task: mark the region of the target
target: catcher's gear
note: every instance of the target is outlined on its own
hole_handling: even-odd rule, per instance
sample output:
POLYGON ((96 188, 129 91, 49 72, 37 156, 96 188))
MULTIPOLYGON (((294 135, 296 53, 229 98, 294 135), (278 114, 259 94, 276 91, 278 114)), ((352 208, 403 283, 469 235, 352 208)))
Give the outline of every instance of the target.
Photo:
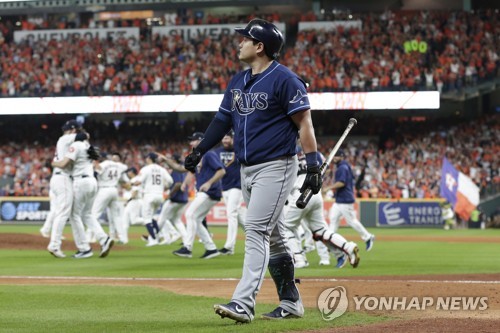
POLYGON ((322 186, 322 181, 323 183, 321 172, 319 166, 315 165, 317 166, 308 166, 307 169, 306 178, 305 176, 304 182, 301 188, 300 187, 300 192, 302 193, 307 189, 309 188, 313 193, 313 194, 317 194, 320 190, 322 186))
POLYGON ((91 145, 87 150, 88 156, 91 160, 99 160, 101 156, 99 148, 91 145))
POLYGON ((264 45, 264 50, 267 56, 268 56, 272 59, 276 59, 279 55, 284 43, 284 39, 282 34, 276 26, 270 22, 262 19, 254 19, 249 22, 245 28, 235 28, 236 32, 242 35, 253 39, 263 43, 264 45))
POLYGON ((186 158, 184 164, 185 169, 195 174, 195 170, 202 157, 202 155, 200 151, 195 148, 194 147, 192 151, 186 158))

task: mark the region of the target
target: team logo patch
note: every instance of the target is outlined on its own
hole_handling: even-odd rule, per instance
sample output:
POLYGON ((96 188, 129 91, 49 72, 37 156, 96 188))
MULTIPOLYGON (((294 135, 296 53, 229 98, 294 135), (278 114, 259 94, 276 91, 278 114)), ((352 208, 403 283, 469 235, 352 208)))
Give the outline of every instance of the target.
POLYGON ((224 166, 227 167, 233 163, 235 159, 235 153, 233 152, 221 152, 220 155, 220 159, 224 166))
POLYGON ((304 104, 306 102, 303 99, 307 98, 307 94, 306 94, 299 90, 297 90, 297 93, 292 99, 289 103, 294 104, 300 102, 300 104, 304 104))

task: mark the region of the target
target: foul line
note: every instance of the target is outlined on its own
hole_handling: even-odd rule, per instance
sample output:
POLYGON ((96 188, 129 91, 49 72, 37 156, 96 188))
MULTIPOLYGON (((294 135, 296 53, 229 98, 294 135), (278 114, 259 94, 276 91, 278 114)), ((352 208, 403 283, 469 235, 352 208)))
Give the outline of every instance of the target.
MULTIPOLYGON (((21 279, 44 280, 66 280, 75 281, 84 280, 82 281, 91 280, 122 281, 203 281, 239 281, 239 278, 153 278, 131 277, 90 277, 44 276, 0 276, 0 279, 21 279)), ((303 281, 322 282, 364 282, 371 283, 369 282, 384 283, 390 282, 409 283, 442 283, 465 284, 500 284, 500 281, 463 280, 405 280, 397 279, 399 280, 387 279, 346 279, 324 278, 299 278, 303 281)), ((265 278, 265 280, 272 280, 269 278, 265 278)))

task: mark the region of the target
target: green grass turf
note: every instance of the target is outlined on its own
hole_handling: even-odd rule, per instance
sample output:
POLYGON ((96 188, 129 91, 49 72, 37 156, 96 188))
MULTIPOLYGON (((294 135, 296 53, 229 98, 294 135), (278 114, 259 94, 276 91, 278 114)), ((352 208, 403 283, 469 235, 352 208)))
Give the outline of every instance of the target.
MULTIPOLYGON (((318 311, 308 310, 302 320, 268 321, 257 318, 249 325, 236 325, 232 320, 226 319, 222 320, 211 310, 214 303, 226 302, 221 299, 202 297, 183 296, 147 287, 63 286, 0 286, 0 332, 30 333, 37 332, 62 332, 66 333, 117 332, 123 333, 130 332, 202 332, 206 333, 239 332, 278 332, 301 331, 315 329, 325 329, 356 324, 363 325, 387 319, 383 317, 377 317, 354 313, 348 313, 330 322, 323 321, 318 311)), ((259 304, 256 311, 263 313, 273 310, 273 305, 259 304)))
MULTIPOLYGON (((334 327, 352 325, 361 325, 384 320, 389 318, 350 312, 330 322, 325 322, 316 309, 307 309, 305 319, 280 322, 270 322, 258 319, 250 325, 235 325, 230 319, 220 320, 213 312, 211 305, 228 300, 203 297, 183 296, 148 287, 117 287, 85 285, 68 286, 10 285, 0 285, 0 332, 204 332, 280 332, 322 329, 329 331, 334 327)), ((369 254, 364 249, 364 244, 351 228, 343 228, 339 231, 348 239, 356 241, 360 247, 361 263, 357 269, 346 267, 340 270, 330 267, 318 266, 319 259, 315 251, 307 254, 312 266, 296 271, 297 278, 314 277, 337 278, 353 276, 457 274, 478 273, 498 273, 500 262, 497 251, 500 240, 500 230, 456 230, 446 231, 439 229, 371 229, 377 236, 374 248, 369 254), (498 242, 485 242, 490 239, 498 242), (466 239, 473 242, 462 242, 466 239)), ((76 260, 71 258, 57 259, 48 254, 43 245, 39 250, 19 249, 0 249, 0 276, 68 276, 172 278, 240 278, 243 258, 243 239, 238 240, 236 254, 207 260, 199 259, 203 252, 203 245, 195 242, 194 259, 180 258, 172 255, 172 251, 178 248, 180 244, 147 248, 139 238, 144 229, 134 226, 131 230, 131 242, 127 245, 117 245, 106 259, 97 258, 98 246, 94 244, 95 258, 76 260)), ((0 225, 0 233, 26 233, 38 237, 39 226, 14 225, 0 225)), ((218 247, 223 247, 225 228, 212 227, 218 247)), ((275 305, 257 303, 257 315, 272 310, 275 305)), ((72 232, 67 228, 64 233, 69 237, 72 232)))
MULTIPOLYGON (((500 230, 458 230, 446 231, 439 229, 371 229, 377 236, 374 248, 371 252, 364 251, 364 244, 351 228, 343 228, 339 231, 348 239, 356 241, 360 248, 361 262, 357 269, 348 268, 340 270, 318 265, 319 259, 315 251, 308 253, 310 267, 296 271, 298 277, 330 277, 392 275, 419 275, 485 273, 496 273, 500 264, 500 258, 497 251, 500 240, 500 230), (485 236, 498 242, 483 242, 485 236), (462 242, 466 238, 478 241, 472 242, 462 242), (446 237, 448 241, 442 241, 442 237, 446 237), (405 241, 404 237, 413 237, 405 241)), ((0 249, 0 275, 61 276, 129 277, 222 278, 239 278, 241 273, 244 243, 242 238, 237 243, 236 254, 232 256, 222 256, 209 260, 198 259, 205 252, 202 244, 196 241, 192 259, 176 257, 171 253, 180 247, 179 242, 172 245, 146 248, 143 241, 138 238, 143 228, 133 227, 131 241, 128 245, 115 245, 108 258, 98 258, 98 245, 94 244, 94 257, 86 260, 76 260, 71 258, 57 259, 53 257, 42 247, 38 250, 16 250, 0 249)), ((0 225, 0 233, 29 233, 37 235, 38 226, 16 226, 0 225)), ((219 248, 223 246, 225 229, 220 227, 212 227, 219 248)), ((65 234, 70 237, 70 231, 67 227, 65 234)), ((73 252, 65 251, 68 256, 73 252)))

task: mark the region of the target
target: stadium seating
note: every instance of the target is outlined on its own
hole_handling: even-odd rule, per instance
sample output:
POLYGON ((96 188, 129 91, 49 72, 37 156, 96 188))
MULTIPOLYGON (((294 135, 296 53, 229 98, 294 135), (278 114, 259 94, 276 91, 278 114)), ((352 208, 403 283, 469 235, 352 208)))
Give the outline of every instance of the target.
MULTIPOLYGON (((362 28, 345 29, 341 27, 331 31, 305 30, 288 36, 293 45, 287 45, 281 61, 299 74, 309 83, 310 92, 342 91, 421 90, 457 91, 499 77, 500 45, 494 41, 498 31, 498 16, 492 11, 470 12, 440 12, 402 11, 373 14, 355 14, 354 19, 362 20, 362 28), (418 46, 422 42, 425 48, 411 48, 412 41, 418 46)), ((4 59, 0 76, 0 97, 28 96, 129 95, 203 93, 223 93, 230 77, 242 68, 236 57, 238 39, 224 37, 219 40, 201 37, 186 41, 179 37, 151 36, 151 29, 142 22, 132 22, 125 25, 141 26, 141 41, 132 41, 124 39, 110 40, 39 41, 31 43, 14 43, 11 38, 0 39, 0 56, 4 59)), ((175 19, 177 24, 217 23, 230 21, 227 17, 209 17, 204 22, 189 16, 175 19)), ((0 21, 0 34, 11 37, 15 25, 0 21)), ((297 17, 288 21, 289 31, 296 31, 297 17)), ((67 27, 47 22, 40 27, 67 27)), ((299 19, 318 20, 314 15, 308 14, 299 19)), ((280 16, 274 15, 266 18, 279 21, 280 16)), ((25 29, 36 28, 28 24, 22 24, 25 29)))

